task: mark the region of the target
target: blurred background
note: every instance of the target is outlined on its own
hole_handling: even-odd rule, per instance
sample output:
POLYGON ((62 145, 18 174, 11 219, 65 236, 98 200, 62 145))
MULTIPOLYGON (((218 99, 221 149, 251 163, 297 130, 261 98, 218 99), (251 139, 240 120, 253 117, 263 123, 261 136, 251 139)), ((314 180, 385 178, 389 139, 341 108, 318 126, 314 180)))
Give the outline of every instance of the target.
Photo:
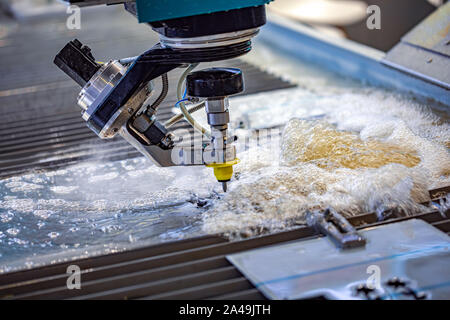
MULTIPOLYGON (((320 0, 277 0, 269 5, 269 10, 298 22, 308 25, 332 36, 347 38, 383 51, 389 51, 401 38, 408 31, 446 1, 442 0, 320 0), (381 12, 383 27, 379 30, 369 30, 366 25, 367 15, 367 7, 374 5, 378 6, 381 12)), ((56 0, 0 0, 2 10, 11 17, 22 22, 58 16, 65 13, 67 7, 56 0)))
POLYGON ((278 13, 289 17, 299 22, 307 24, 315 28, 334 35, 348 38, 355 41, 383 51, 387 51, 393 47, 401 38, 406 33, 427 16, 435 10, 436 6, 442 5, 444 1, 420 0, 368 0, 364 1, 356 0, 278 0, 269 6, 272 10, 278 13), (368 14, 366 11, 370 5, 376 5, 380 8, 382 25, 381 30, 369 30, 366 25, 366 21, 368 14))

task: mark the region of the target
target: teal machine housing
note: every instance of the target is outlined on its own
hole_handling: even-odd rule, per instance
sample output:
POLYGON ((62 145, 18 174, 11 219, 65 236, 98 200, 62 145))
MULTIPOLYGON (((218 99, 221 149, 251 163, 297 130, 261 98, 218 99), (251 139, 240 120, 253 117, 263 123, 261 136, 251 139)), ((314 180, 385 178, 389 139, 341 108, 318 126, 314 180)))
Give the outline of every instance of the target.
POLYGON ((136 0, 137 18, 140 23, 151 22, 171 19, 210 13, 263 5, 273 1, 271 0, 199 0, 195 1, 191 0, 136 0))

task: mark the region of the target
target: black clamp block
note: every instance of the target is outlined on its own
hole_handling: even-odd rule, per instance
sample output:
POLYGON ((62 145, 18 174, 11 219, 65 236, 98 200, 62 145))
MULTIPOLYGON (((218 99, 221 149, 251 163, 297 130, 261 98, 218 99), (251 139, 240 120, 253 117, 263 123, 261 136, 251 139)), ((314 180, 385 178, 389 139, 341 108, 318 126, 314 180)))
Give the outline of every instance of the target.
POLYGON ((55 56, 54 62, 58 67, 68 75, 76 82, 83 87, 101 67, 95 60, 91 52, 91 49, 87 46, 83 46, 79 40, 76 39, 66 44, 66 46, 55 56))

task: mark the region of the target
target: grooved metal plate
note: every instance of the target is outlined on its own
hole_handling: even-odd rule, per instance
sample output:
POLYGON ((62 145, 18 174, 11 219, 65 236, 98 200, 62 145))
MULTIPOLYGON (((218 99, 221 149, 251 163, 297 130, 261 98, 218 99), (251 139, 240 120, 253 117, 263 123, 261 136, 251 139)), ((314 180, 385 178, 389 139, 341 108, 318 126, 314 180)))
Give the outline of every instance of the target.
MULTIPOLYGON (((0 275, 0 298, 7 299, 238 299, 264 299, 263 295, 232 265, 227 260, 225 256, 248 250, 317 237, 313 230, 305 226, 292 230, 238 241, 230 242, 218 235, 214 235, 155 245, 118 253, 81 259, 20 271, 13 272, 0 275), (81 268, 81 290, 68 290, 66 284, 68 275, 66 271, 68 266, 75 264, 81 268)), ((445 233, 450 233, 450 212, 440 213, 431 206, 426 212, 409 217, 400 217, 377 223, 376 213, 359 214, 348 219, 350 223, 360 230, 386 224, 408 220, 413 218, 423 220, 445 233)), ((444 191, 448 193, 450 188, 430 191, 431 198, 444 191)))

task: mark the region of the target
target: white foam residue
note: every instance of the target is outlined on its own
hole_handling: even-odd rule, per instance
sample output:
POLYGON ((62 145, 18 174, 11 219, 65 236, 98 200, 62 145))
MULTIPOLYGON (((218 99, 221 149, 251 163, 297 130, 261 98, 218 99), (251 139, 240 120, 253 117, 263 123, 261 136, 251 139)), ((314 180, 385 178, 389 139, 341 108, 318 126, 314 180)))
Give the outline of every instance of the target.
POLYGON ((41 185, 27 182, 17 181, 11 181, 13 182, 6 183, 5 186, 9 188, 12 192, 31 191, 43 188, 43 186, 41 185))
POLYGON ((89 177, 88 181, 91 182, 96 182, 112 180, 119 176, 117 172, 111 172, 103 175, 93 176, 89 177))
POLYGON ((33 213, 38 218, 46 220, 47 219, 52 215, 53 211, 49 210, 34 210, 33 213))
POLYGON ((55 186, 50 188, 54 193, 65 194, 71 193, 72 192, 78 189, 78 186, 55 186))
POLYGON ((381 211, 394 208, 408 215, 420 209, 419 203, 429 199, 428 189, 450 184, 450 155, 448 149, 450 142, 450 126, 428 111, 421 105, 397 95, 374 89, 361 92, 326 95, 317 98, 309 106, 310 97, 301 89, 260 94, 252 99, 240 98, 233 99, 232 106, 238 106, 232 114, 248 120, 250 126, 256 123, 255 127, 267 127, 288 121, 293 114, 307 120, 294 120, 289 122, 284 132, 277 158, 270 146, 255 148, 240 155, 241 163, 235 167, 239 180, 231 183, 229 193, 204 215, 204 230, 209 233, 223 232, 233 234, 245 231, 252 234, 262 229, 277 230, 302 222, 306 210, 323 209, 330 206, 347 215, 364 212, 381 211), (260 123, 259 112, 253 113, 256 107, 272 114, 268 124, 260 123), (319 113, 321 121, 315 120, 319 113))

